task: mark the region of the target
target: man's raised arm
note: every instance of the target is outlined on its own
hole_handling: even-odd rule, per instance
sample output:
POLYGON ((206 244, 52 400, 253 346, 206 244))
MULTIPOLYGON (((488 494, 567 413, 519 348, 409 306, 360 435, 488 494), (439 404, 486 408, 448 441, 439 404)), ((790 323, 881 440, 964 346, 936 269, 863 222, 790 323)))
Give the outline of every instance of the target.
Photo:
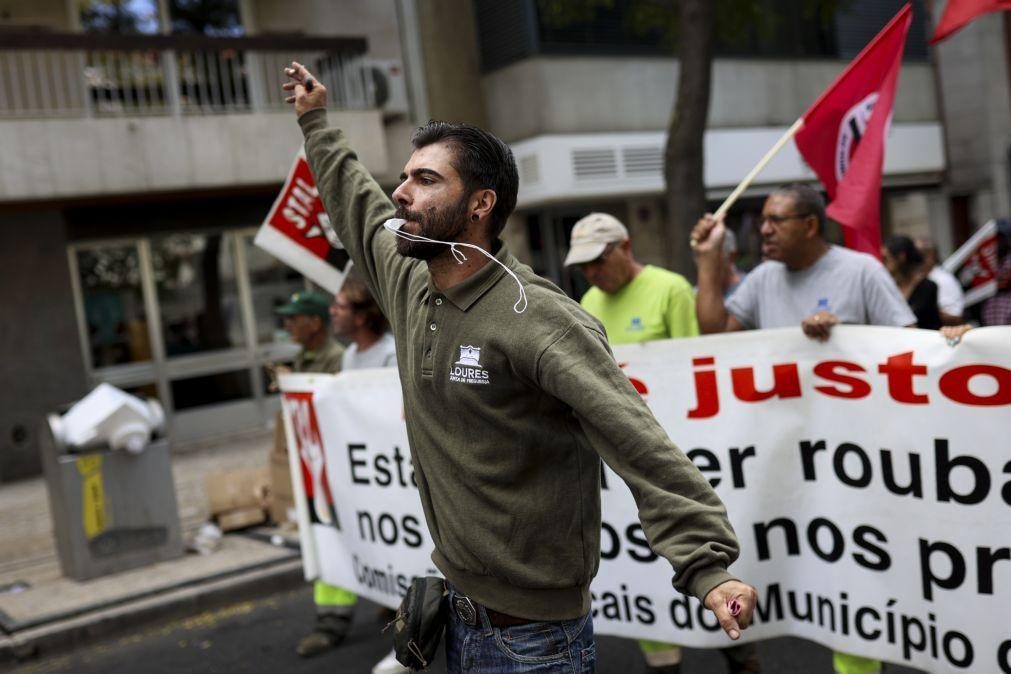
POLYGON ((691 236, 693 252, 698 270, 698 289, 696 299, 696 312, 701 334, 712 334, 740 330, 742 327, 735 317, 726 310, 723 298, 723 253, 722 248, 725 229, 722 218, 718 220, 707 213, 694 227, 691 236))
POLYGON ((359 161, 340 130, 326 127, 327 89, 301 64, 294 62, 284 70, 290 80, 281 87, 290 94, 285 101, 293 104, 305 138, 306 156, 331 224, 351 258, 385 310, 388 297, 383 279, 388 275, 384 268, 391 264, 403 264, 403 259, 397 255, 394 237, 382 235, 383 223, 394 216, 395 210, 393 204, 367 170, 359 161))

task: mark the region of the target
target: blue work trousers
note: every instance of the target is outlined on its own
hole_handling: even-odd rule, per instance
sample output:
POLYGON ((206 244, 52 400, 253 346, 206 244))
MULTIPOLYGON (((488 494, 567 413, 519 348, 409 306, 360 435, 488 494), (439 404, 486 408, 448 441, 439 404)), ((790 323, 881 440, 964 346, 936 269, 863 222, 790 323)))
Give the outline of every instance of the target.
POLYGON ((451 607, 446 634, 447 674, 595 674, 596 659, 592 620, 589 614, 576 619, 556 622, 537 622, 501 628, 492 625, 483 607, 477 607, 477 624, 473 626, 466 624, 451 607))

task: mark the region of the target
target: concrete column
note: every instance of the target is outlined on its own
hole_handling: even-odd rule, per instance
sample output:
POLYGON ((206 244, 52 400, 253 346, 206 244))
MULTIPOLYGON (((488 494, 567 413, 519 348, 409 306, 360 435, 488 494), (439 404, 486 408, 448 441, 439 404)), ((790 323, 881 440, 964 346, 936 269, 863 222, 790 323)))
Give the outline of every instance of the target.
POLYGON ((421 2, 417 3, 418 23, 424 60, 429 114, 430 118, 469 123, 483 127, 487 124, 480 70, 475 18, 470 0, 445 0, 441 2, 421 2))
POLYGON ((0 331, 0 351, 2 355, 0 397, 0 483, 37 474, 41 471, 38 448, 38 434, 45 414, 62 404, 75 401, 88 391, 79 339, 67 259, 67 242, 61 215, 57 210, 16 212, 0 215, 0 295, 3 299, 4 329, 0 331))

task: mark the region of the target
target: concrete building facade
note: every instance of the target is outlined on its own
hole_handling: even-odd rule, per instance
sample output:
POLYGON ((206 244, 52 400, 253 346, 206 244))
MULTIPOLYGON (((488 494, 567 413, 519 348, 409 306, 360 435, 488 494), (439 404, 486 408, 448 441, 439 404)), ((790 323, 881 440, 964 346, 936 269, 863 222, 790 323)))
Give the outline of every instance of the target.
POLYGON ((254 246, 251 239, 265 216, 300 145, 301 137, 280 87, 283 66, 294 59, 310 64, 331 91, 331 119, 347 131, 363 162, 383 181, 391 184, 406 159, 415 118, 411 102, 423 96, 405 65, 405 49, 417 48, 416 3, 391 0, 330 3, 307 0, 235 0, 228 14, 203 22, 180 13, 171 0, 103 1, 1 0, 0 5, 0 304, 5 319, 0 342, 5 354, 0 399, 0 483, 39 472, 37 445, 43 414, 79 398, 100 381, 159 400, 168 413, 170 436, 177 444, 266 425, 278 403, 269 389, 264 365, 292 357, 294 350, 272 310, 308 281, 254 246))
MULTIPOLYGON (((951 203, 953 236, 962 240, 977 227, 991 218, 1011 217, 1011 12, 998 12, 981 16, 939 44, 935 51, 944 125, 947 139, 948 169, 945 187, 951 203)), ((939 19, 946 3, 937 1, 934 14, 939 19)))
MULTIPOLYGON (((367 167, 391 189, 409 155, 412 128, 430 118, 470 122, 487 127, 512 145, 520 171, 519 205, 504 235, 516 255, 576 296, 583 290, 581 277, 561 267, 572 223, 592 209, 611 212, 630 226, 637 257, 665 265, 663 150, 678 77, 678 62, 656 32, 634 30, 625 21, 635 0, 617 0, 595 17, 564 26, 548 20, 539 0, 234 0, 232 15, 204 25, 177 14, 171 0, 134 0, 135 16, 117 17, 104 0, 0 0, 0 306, 3 310, 0 404, 0 483, 38 472, 37 442, 43 414, 106 381, 162 402, 177 444, 266 424, 277 404, 262 366, 294 354, 272 309, 308 281, 252 245, 252 237, 268 210, 301 140, 279 88, 283 65, 294 58, 311 65, 331 90, 331 122, 344 127, 367 167)), ((922 2, 916 2, 888 144, 881 218, 887 232, 931 233, 948 252, 988 218, 1007 214, 1011 127, 1007 15, 985 16, 932 53, 926 44, 930 24, 922 2)), ((799 0, 755 0, 774 21, 770 33, 753 29, 718 39, 706 144, 705 184, 713 209, 773 143, 902 5, 902 0, 855 0, 831 18, 806 16, 799 0)), ((730 214, 747 263, 757 261, 757 218, 764 195, 776 184, 815 178, 791 146, 776 158, 730 214)))
MULTIPOLYGON (((535 0, 502 3, 477 1, 487 119, 490 128, 512 144, 520 169, 521 185, 516 230, 528 244, 534 267, 577 296, 584 288, 581 276, 560 267, 572 224, 589 210, 607 210, 630 226, 637 255, 646 261, 665 265, 667 226, 662 157, 679 74, 671 45, 627 22, 634 1, 619 2, 573 23, 558 25, 535 0)), ((805 15, 803 2, 759 2, 755 4, 770 17, 766 29, 718 34, 706 138, 705 186, 713 210, 767 150, 904 4, 901 0, 862 0, 847 4, 834 16, 805 15)), ((947 251, 953 244, 944 178, 946 163, 945 137, 927 44, 927 16, 921 3, 914 3, 914 20, 907 43, 886 157, 882 219, 886 230, 933 234, 947 251)), ((738 232, 746 264, 758 261, 757 217, 763 196, 774 186, 791 181, 817 182, 791 143, 771 163, 730 213, 729 222, 738 232)))

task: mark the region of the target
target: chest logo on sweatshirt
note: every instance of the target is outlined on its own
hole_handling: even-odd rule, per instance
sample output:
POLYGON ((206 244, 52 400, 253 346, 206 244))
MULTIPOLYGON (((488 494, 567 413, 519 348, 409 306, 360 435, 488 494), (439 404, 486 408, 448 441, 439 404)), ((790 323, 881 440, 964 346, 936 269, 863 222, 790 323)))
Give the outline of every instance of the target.
POLYGON ((461 345, 458 359, 451 368, 449 374, 450 381, 471 384, 490 384, 490 375, 488 371, 482 368, 480 363, 481 347, 469 345, 461 345))

